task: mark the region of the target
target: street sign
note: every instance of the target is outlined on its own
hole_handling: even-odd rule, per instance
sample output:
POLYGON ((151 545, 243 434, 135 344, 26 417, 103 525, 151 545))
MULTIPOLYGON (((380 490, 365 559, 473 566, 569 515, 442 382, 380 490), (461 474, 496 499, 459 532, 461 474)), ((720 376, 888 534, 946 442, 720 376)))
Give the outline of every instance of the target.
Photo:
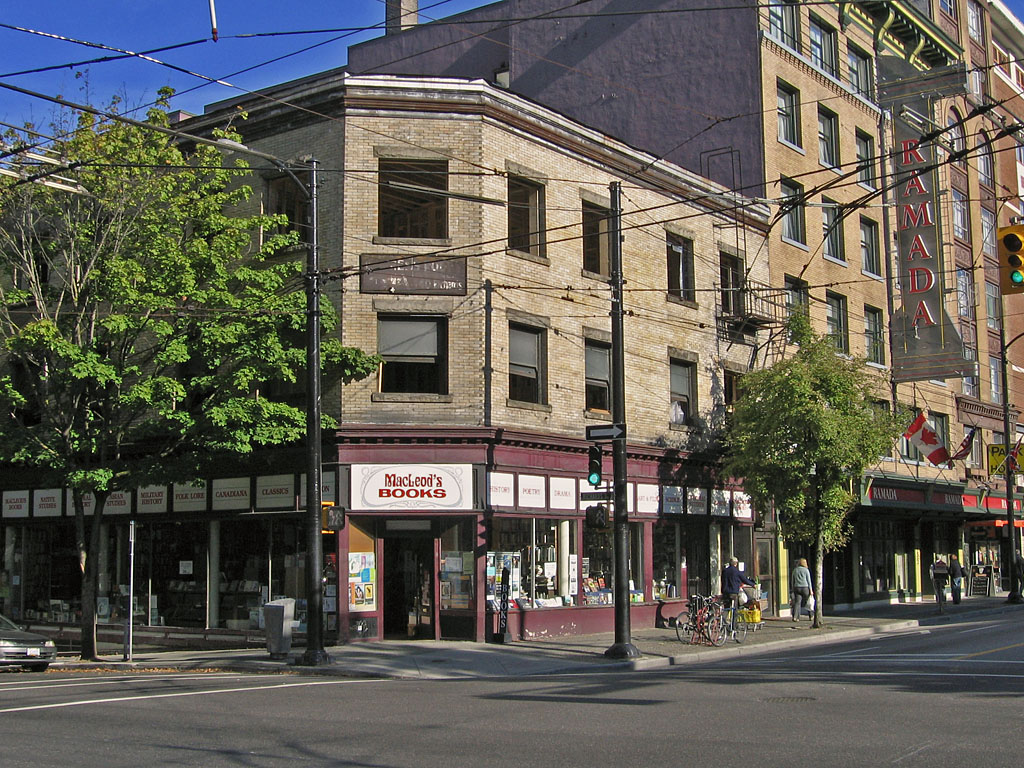
POLYGON ((601 425, 586 426, 586 439, 590 441, 607 440, 611 440, 624 437, 626 433, 625 424, 601 424, 601 425))
POLYGON ((1002 472, 1005 468, 1003 465, 1008 451, 1006 444, 991 444, 987 446, 988 456, 988 474, 996 474, 1002 472))
POLYGON ((614 491, 610 489, 609 490, 593 491, 588 491, 580 492, 580 501, 611 501, 614 497, 614 491))

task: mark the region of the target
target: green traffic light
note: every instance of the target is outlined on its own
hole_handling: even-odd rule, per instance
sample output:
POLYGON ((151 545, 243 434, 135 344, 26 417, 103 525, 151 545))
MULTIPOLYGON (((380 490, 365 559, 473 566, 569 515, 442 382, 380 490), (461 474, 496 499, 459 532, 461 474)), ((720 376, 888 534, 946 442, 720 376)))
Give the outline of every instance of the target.
MULTIPOLYGON (((601 480, 601 474, 596 472, 591 472, 588 476, 588 481, 592 486, 596 486, 600 484, 601 480)), ((1024 280, 1024 274, 1020 277, 1024 280)))
POLYGON ((1010 281, 1015 285, 1024 285, 1024 273, 1018 270, 1015 270, 1010 273, 1010 281))

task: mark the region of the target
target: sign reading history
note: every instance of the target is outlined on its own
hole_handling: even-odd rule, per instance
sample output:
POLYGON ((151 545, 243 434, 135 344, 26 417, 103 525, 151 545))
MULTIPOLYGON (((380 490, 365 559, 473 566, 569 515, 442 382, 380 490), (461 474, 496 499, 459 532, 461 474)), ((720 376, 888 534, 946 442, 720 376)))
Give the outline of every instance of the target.
POLYGON ((360 258, 360 292, 365 293, 380 293, 402 295, 466 295, 466 262, 465 257, 405 255, 380 255, 362 254, 360 258))

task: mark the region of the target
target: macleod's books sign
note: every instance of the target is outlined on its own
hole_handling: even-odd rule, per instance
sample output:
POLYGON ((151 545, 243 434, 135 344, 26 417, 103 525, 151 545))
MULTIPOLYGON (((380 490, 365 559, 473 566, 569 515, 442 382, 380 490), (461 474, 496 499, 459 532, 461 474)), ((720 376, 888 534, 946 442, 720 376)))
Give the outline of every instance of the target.
POLYGON ((473 473, 471 464, 449 464, 439 465, 405 464, 394 465, 354 464, 351 468, 351 510, 473 510, 473 473))

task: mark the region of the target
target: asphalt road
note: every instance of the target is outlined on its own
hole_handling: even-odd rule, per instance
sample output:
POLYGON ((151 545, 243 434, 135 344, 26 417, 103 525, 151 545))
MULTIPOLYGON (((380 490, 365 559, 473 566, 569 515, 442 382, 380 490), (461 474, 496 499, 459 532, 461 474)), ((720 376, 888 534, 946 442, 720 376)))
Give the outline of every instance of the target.
POLYGON ((0 765, 9 768, 59 766, 445 766, 674 766, 852 766, 895 765, 1020 766, 1024 744, 1016 732, 1024 717, 1024 622, 1017 613, 883 635, 868 640, 694 666, 639 673, 598 672, 558 677, 445 681, 362 680, 285 675, 0 673, 0 765))

